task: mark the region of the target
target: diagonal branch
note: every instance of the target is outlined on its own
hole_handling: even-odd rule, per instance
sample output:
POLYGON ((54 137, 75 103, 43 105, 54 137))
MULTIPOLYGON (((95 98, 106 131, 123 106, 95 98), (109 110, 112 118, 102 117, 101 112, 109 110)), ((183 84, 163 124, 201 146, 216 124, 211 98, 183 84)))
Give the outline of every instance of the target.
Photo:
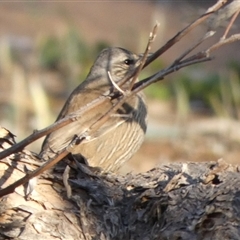
POLYGON ((159 23, 156 23, 156 24, 153 29, 153 30, 150 34, 147 46, 146 47, 145 51, 141 60, 141 63, 136 72, 131 81, 130 89, 132 89, 133 85, 135 84, 140 73, 144 67, 146 62, 148 58, 148 55, 151 49, 152 43, 153 43, 155 39, 157 34, 157 30, 159 26, 159 23))
MULTIPOLYGON (((210 54, 215 50, 229 43, 240 40, 240 34, 236 34, 226 39, 222 40, 208 48, 207 50, 201 51, 196 54, 184 59, 189 53, 209 37, 211 36, 211 33, 207 34, 198 42, 181 55, 168 67, 139 82, 135 83, 140 71, 148 65, 177 42, 194 28, 208 18, 211 13, 216 11, 228 1, 219 0, 215 5, 207 10, 206 13, 181 31, 166 43, 163 47, 159 49, 148 58, 148 54, 152 43, 156 36, 157 24, 150 35, 148 43, 141 62, 140 66, 133 71, 129 76, 122 80, 122 84, 131 79, 131 83, 132 87, 125 92, 119 91, 114 93, 106 94, 105 96, 101 96, 67 117, 40 131, 37 131, 21 142, 6 150, 0 153, 0 159, 4 158, 11 154, 22 150, 26 146, 37 139, 58 129, 76 120, 88 111, 102 104, 110 99, 117 99, 118 101, 105 113, 98 119, 84 132, 79 136, 73 138, 72 142, 53 159, 50 160, 34 171, 27 174, 21 179, 4 189, 0 190, 0 197, 13 192, 15 188, 27 182, 32 178, 37 176, 53 166, 69 153, 69 148, 81 143, 87 136, 90 136, 111 117, 112 112, 116 110, 129 98, 153 83, 162 80, 167 75, 184 67, 198 63, 211 60, 210 54)), ((233 20, 228 26, 232 26, 233 20)), ((229 29, 224 32, 228 33, 229 29)))
POLYGON ((28 145, 40 138, 51 133, 52 132, 63 127, 72 122, 75 121, 82 115, 86 112, 104 103, 108 98, 108 97, 104 95, 99 97, 85 106, 81 108, 77 111, 75 113, 71 114, 64 118, 41 130, 37 131, 35 131, 29 136, 20 142, 5 150, 1 152, 0 153, 0 159, 2 159, 14 153, 16 153, 20 151, 28 145))
POLYGON ((44 172, 52 167, 60 161, 66 156, 70 153, 69 148, 70 148, 81 143, 85 138, 85 136, 79 137, 74 136, 74 137, 70 144, 59 153, 58 154, 57 156, 52 159, 51 159, 35 170, 33 171, 29 171, 26 175, 7 187, 0 190, 0 197, 2 197, 8 194, 13 193, 16 188, 27 183, 33 178, 38 176, 44 172))
POLYGON ((207 19, 211 14, 215 12, 219 9, 225 4, 226 4, 228 0, 219 0, 216 4, 211 7, 202 15, 196 20, 179 32, 172 38, 162 47, 160 48, 153 54, 148 58, 145 64, 144 68, 149 65, 149 64, 160 56, 169 49, 176 43, 179 41, 187 34, 197 26, 207 19))

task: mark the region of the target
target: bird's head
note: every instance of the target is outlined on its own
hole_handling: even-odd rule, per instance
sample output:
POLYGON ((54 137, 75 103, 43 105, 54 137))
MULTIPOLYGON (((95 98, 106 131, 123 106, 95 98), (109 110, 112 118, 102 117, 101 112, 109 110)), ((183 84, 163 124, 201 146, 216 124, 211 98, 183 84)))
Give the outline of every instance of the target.
POLYGON ((116 83, 117 83, 124 78, 131 75, 135 69, 139 66, 142 55, 138 55, 131 52, 125 49, 117 47, 110 47, 112 48, 107 48, 101 51, 93 65, 90 71, 89 75, 89 77, 90 75, 92 80, 97 79, 102 79, 101 76, 106 80, 105 84, 109 84, 111 82, 109 78, 110 78, 116 83))

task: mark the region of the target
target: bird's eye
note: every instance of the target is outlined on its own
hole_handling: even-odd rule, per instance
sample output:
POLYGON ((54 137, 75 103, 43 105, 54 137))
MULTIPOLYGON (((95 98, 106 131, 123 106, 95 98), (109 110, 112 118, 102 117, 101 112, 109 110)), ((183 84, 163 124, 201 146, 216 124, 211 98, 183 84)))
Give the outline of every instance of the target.
POLYGON ((126 59, 125 61, 124 59, 124 62, 126 65, 130 65, 134 63, 134 60, 130 59, 126 59))

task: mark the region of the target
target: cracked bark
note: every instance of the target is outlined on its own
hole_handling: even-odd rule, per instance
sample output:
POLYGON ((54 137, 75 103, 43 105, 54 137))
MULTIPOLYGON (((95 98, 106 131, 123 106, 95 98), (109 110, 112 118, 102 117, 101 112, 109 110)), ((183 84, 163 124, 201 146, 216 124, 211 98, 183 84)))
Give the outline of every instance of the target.
MULTIPOLYGON (((158 166, 150 171, 136 175, 128 174, 124 176, 113 175, 89 176, 83 173, 78 169, 70 171, 69 183, 72 189, 72 197, 68 199, 65 187, 63 186, 62 175, 64 167, 58 166, 53 171, 45 173, 41 176, 33 193, 27 200, 24 195, 24 187, 17 188, 15 192, 4 197, 0 201, 0 239, 102 239, 141 239, 145 240, 164 239, 240 239, 240 180, 239 167, 230 165, 219 159, 219 162, 197 163, 176 163, 158 166)), ((34 169, 35 154, 25 150, 21 152, 10 156, 0 161, 0 184, 2 188, 7 186, 24 175, 26 170, 34 169)), ((1 137, 1 147, 5 148, 14 143, 1 137)))

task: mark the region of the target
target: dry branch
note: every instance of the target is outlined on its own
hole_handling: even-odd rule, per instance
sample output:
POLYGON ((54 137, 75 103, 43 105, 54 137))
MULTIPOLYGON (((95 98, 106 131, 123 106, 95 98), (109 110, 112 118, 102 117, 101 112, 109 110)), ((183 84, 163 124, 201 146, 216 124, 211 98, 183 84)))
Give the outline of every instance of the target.
POLYGON ((135 83, 140 71, 166 51, 193 29, 208 18, 213 13, 219 10, 223 11, 227 1, 218 1, 214 6, 208 9, 206 13, 181 31, 149 57, 151 45, 156 35, 157 26, 155 26, 143 56, 142 63, 118 86, 112 91, 108 91, 104 97, 100 97, 70 116, 40 131, 36 131, 30 136, 18 144, 11 143, 12 147, 0 153, 0 166, 5 170, 1 171, 0 210, 1 221, 0 226, 0 238, 15 238, 21 236, 21 239, 149 239, 220 239, 228 234, 225 239, 239 239, 240 213, 237 209, 239 208, 239 168, 230 166, 221 161, 217 163, 175 164, 160 167, 136 176, 129 174, 123 177, 118 177, 110 175, 100 176, 89 176, 77 166, 74 173, 64 172, 69 179, 68 183, 62 177, 63 171, 43 174, 36 190, 39 195, 31 197, 29 201, 25 201, 24 187, 20 186, 52 167, 69 153, 69 146, 52 159, 39 168, 27 164, 28 160, 34 161, 35 157, 31 153, 21 152, 25 146, 39 138, 71 122, 76 121, 78 117, 109 99, 117 99, 116 104, 99 118, 80 135, 75 137, 71 144, 81 144, 81 140, 91 135, 110 117, 112 112, 130 97, 154 82, 162 80, 167 75, 184 67, 213 59, 210 54, 224 45, 240 40, 240 35, 236 34, 226 38, 235 19, 235 15, 231 20, 223 36, 219 41, 208 48, 188 57, 194 49, 211 36, 212 32, 208 32, 205 36, 182 54, 168 67, 139 82, 135 83), (72 191, 71 201, 67 200, 63 180, 65 185, 70 184, 72 191), (132 78, 132 83, 128 89, 123 89, 124 83, 132 78), (52 198, 46 198, 45 194, 46 188, 52 198), (10 176, 17 176, 17 181, 10 178, 10 176), (30 170, 26 171, 26 164, 30 170), (10 201, 13 205, 9 205, 10 201))
MULTIPOLYGON (((223 45, 239 40, 239 36, 237 35, 232 36, 224 40, 220 39, 220 41, 212 46, 208 49, 200 52, 191 56, 186 59, 184 59, 189 53, 207 39, 213 35, 213 33, 209 32, 192 47, 187 50, 170 65, 170 66, 139 82, 134 84, 141 70, 158 57, 165 51, 172 46, 195 27, 204 21, 211 14, 217 11, 226 1, 218 1, 215 5, 207 10, 205 14, 200 17, 195 21, 177 34, 161 48, 148 57, 148 54, 151 48, 151 45, 156 37, 156 35, 158 24, 155 25, 150 35, 148 43, 144 53, 142 61, 139 67, 133 71, 133 73, 126 77, 120 84, 119 88, 127 81, 132 78, 132 83, 128 89, 123 92, 118 90, 116 93, 110 91, 104 97, 100 97, 70 116, 59 121, 48 128, 36 132, 28 138, 19 143, 7 150, 0 153, 0 159, 20 150, 34 139, 35 140, 57 129, 77 120, 79 116, 83 115, 84 113, 101 104, 109 98, 113 99, 118 98, 118 101, 105 113, 98 119, 86 130, 79 136, 76 136, 80 139, 90 136, 102 125, 110 118, 112 112, 118 108, 122 104, 130 97, 153 83, 163 79, 165 76, 182 68, 194 64, 211 60, 210 53, 223 45)), ((6 189, 0 190, 0 196, 13 192, 15 188, 22 184, 24 184, 34 177, 36 177, 44 171, 47 170, 66 156, 69 152, 66 147, 55 159, 51 159, 41 167, 35 171, 27 174, 27 175, 10 186, 6 189)), ((233 21, 230 21, 228 28, 232 25, 233 21)), ((74 138, 72 144, 74 143, 74 138)), ((81 144, 81 142, 77 144, 81 144)))

